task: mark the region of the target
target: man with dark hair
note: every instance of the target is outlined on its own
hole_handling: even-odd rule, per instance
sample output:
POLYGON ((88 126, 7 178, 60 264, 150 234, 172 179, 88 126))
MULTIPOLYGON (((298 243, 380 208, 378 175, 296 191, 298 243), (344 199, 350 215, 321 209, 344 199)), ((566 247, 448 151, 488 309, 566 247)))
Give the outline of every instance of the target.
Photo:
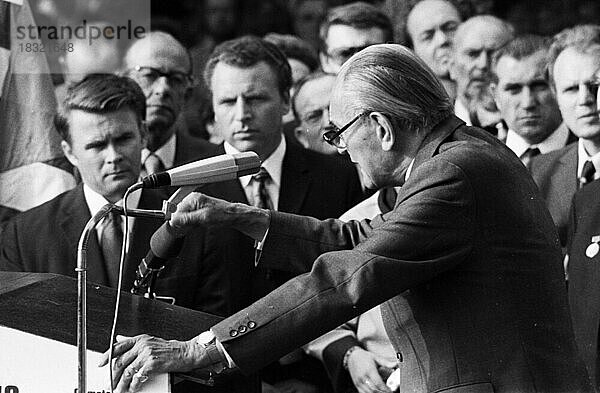
POLYGON ((576 140, 565 126, 561 126, 562 120, 556 99, 551 89, 546 70, 548 49, 550 45, 550 40, 540 36, 526 35, 515 38, 508 43, 495 54, 492 64, 492 88, 497 106, 503 119, 508 127, 506 144, 523 162, 527 166, 534 156, 559 149, 576 140))
POLYGON ((160 32, 152 32, 136 42, 128 49, 124 59, 125 74, 133 79, 140 85, 146 97, 146 120, 148 127, 147 147, 142 151, 142 163, 144 167, 144 174, 150 174, 214 155, 216 147, 212 144, 199 138, 191 137, 182 115, 182 111, 192 92, 191 63, 190 55, 180 42, 168 33, 160 32))
POLYGON ((389 42, 393 41, 393 33, 391 21, 381 10, 370 4, 363 2, 354 2, 348 4, 332 8, 321 25, 319 34, 321 42, 319 57, 323 71, 330 73, 337 73, 344 62, 354 54, 370 45, 389 42))
POLYGON ((317 70, 319 63, 318 56, 315 50, 305 41, 295 36, 273 33, 269 33, 264 37, 265 41, 270 42, 279 48, 284 54, 290 64, 292 75, 292 80, 294 84, 307 75, 317 70))
MULTIPOLYGON (((289 91, 292 84, 290 66, 284 54, 273 44, 257 37, 246 36, 217 45, 208 61, 205 71, 205 81, 211 92, 216 126, 226 141, 220 147, 220 153, 255 151, 263 163, 258 176, 246 176, 236 180, 208 185, 203 188, 206 193, 220 198, 252 205, 257 205, 274 210, 307 215, 323 219, 338 216, 363 198, 356 169, 349 162, 308 150, 290 142, 282 135, 282 115, 288 111, 290 100, 289 91)), ((232 314, 299 274, 293 267, 271 269, 256 263, 261 251, 255 245, 254 240, 231 228, 207 232, 204 238, 197 240, 205 243, 204 250, 211 253, 204 257, 218 259, 229 271, 232 291, 230 297, 232 314)), ((327 381, 320 364, 298 351, 272 364, 262 372, 263 379, 281 389, 296 380, 302 381, 303 389, 310 385, 317 386, 327 381)))
MULTIPOLYGON (((560 252, 552 220, 526 168, 504 144, 480 129, 467 126, 453 115, 453 104, 436 76, 415 54, 400 45, 374 45, 353 56, 339 72, 330 105, 332 128, 325 138, 349 155, 360 167, 370 188, 400 187, 393 210, 370 220, 342 222, 334 219, 322 220, 231 203, 197 193, 182 201, 168 225, 181 232, 199 225, 209 228, 234 228, 263 243, 260 267, 293 266, 305 272, 263 298, 188 341, 168 341, 145 335, 124 339, 115 345, 114 383, 124 390, 130 387, 134 368, 148 374, 204 368, 215 372, 234 366, 247 373, 380 303, 383 322, 398 359, 395 384, 401 392, 592 392, 583 364, 578 357, 570 322, 560 252)), ((387 389, 368 378, 360 384, 378 392, 387 389)), ((140 388, 134 379, 133 390, 140 388)))
POLYGON ((562 247, 566 246, 569 209, 573 196, 577 190, 593 180, 600 178, 600 118, 598 111, 597 91, 598 87, 597 73, 600 68, 600 25, 585 25, 566 29, 555 36, 549 52, 548 70, 561 114, 567 128, 578 137, 578 141, 563 148, 534 158, 531 163, 531 174, 538 185, 558 229, 562 247))
POLYGON ((451 98, 455 97, 456 86, 449 76, 449 71, 452 54, 454 34, 462 19, 458 10, 452 3, 446 0, 423 0, 416 3, 408 14, 406 24, 406 36, 409 40, 408 45, 435 73, 442 82, 451 98))
MULTIPOLYGON (((139 86, 131 79, 108 74, 92 74, 68 89, 61 113, 56 118, 56 127, 62 138, 62 148, 67 158, 79 171, 83 182, 74 189, 58 196, 47 203, 18 215, 8 222, 3 237, 0 252, 0 270, 14 271, 47 272, 75 276, 78 240, 88 220, 107 203, 122 204, 125 191, 138 180, 140 171, 140 157, 146 134, 144 119, 146 112, 145 96, 139 86)), ((227 283, 219 272, 222 267, 196 263, 197 257, 186 242, 176 263, 168 263, 157 283, 157 295, 174 297, 178 305, 224 314, 225 309, 224 299, 218 291, 227 283)), ((96 226, 96 236, 91 236, 88 251, 88 280, 112 287, 117 285, 124 224, 124 218, 112 213, 96 226)), ((147 253, 151 236, 161 223, 155 220, 144 218, 130 218, 130 243, 127 258, 124 262, 123 290, 131 290, 137 267, 147 253)), ((129 208, 159 209, 166 196, 161 192, 146 190, 132 193, 127 203, 129 208)))

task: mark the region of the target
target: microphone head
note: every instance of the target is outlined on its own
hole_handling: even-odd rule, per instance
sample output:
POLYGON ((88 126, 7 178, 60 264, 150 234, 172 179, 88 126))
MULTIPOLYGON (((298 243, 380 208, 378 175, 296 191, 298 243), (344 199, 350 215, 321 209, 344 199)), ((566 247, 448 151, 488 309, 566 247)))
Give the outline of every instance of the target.
POLYGON ((236 154, 233 155, 235 163, 238 167, 237 177, 240 177, 248 175, 256 174, 260 169, 261 163, 260 159, 256 153, 252 152, 246 152, 242 153, 236 154))
POLYGON ((184 238, 175 232, 168 222, 166 222, 159 228, 158 228, 152 236, 150 242, 150 247, 155 256, 164 259, 172 258, 178 255, 183 243, 184 238))
POLYGON ((143 188, 155 188, 162 187, 170 185, 171 181, 170 176, 167 172, 161 172, 153 174, 144 177, 141 181, 143 185, 143 188))

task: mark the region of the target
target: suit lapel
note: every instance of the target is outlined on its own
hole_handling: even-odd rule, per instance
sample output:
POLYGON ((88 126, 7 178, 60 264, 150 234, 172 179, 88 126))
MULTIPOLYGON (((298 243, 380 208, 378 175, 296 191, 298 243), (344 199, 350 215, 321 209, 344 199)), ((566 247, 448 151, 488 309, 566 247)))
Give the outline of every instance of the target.
MULTIPOLYGON (((311 179, 307 175, 309 171, 305 156, 301 152, 300 148, 295 146, 291 143, 286 143, 286 152, 283 160, 281 182, 279 197, 278 210, 283 212, 296 213, 300 211, 310 187, 311 179)), ((322 169, 327 171, 327 168, 322 169)))
MULTIPOLYGON (((83 194, 83 186, 79 185, 73 192, 72 196, 64 201, 64 205, 69 207, 65 211, 58 225, 63 237, 67 242, 69 250, 74 250, 75 259, 67 261, 70 264, 69 269, 75 269, 79 239, 87 222, 90 220, 91 216, 83 194)), ((87 252, 87 275, 89 281, 104 285, 108 285, 108 276, 100 250, 96 233, 94 230, 90 235, 87 252)))

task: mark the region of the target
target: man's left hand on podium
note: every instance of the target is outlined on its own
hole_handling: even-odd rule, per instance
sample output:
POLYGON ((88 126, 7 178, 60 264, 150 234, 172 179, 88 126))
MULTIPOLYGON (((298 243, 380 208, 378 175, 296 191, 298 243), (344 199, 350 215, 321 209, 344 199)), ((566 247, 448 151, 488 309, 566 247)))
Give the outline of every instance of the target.
MULTIPOLYGON (((214 361, 210 356, 205 345, 198 343, 198 336, 188 341, 167 340, 147 335, 140 335, 133 337, 117 336, 117 342, 113 347, 113 386, 116 392, 134 392, 139 391, 144 383, 153 375, 174 372, 185 372, 205 368, 214 368, 214 361)), ((102 367, 108 364, 109 350, 104 355, 98 367, 102 367)), ((222 371, 222 367, 220 370, 206 370, 210 373, 222 371)))

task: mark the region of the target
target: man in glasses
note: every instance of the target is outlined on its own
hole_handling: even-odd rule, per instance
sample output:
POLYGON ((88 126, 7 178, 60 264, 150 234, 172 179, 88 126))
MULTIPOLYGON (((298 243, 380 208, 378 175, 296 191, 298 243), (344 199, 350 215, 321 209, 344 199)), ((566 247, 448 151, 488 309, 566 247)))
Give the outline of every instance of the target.
POLYGON ((169 34, 162 32, 152 32, 137 41, 129 48, 124 59, 125 73, 139 84, 146 97, 146 120, 148 127, 148 136, 147 147, 142 153, 142 162, 145 174, 149 174, 215 155, 215 146, 206 141, 189 136, 187 128, 181 114, 185 103, 190 97, 192 85, 190 56, 182 44, 169 34))
MULTIPOLYGON (((307 273, 291 280, 263 298, 188 341, 165 341, 148 335, 125 339, 116 345, 115 378, 123 389, 130 387, 132 369, 152 373, 207 368, 215 372, 231 366, 248 373, 380 303, 383 322, 396 352, 398 383, 401 392, 446 392, 591 391, 588 378, 578 357, 570 325, 560 252, 552 220, 526 168, 502 142, 480 129, 467 126, 453 114, 453 104, 436 76, 419 58, 402 46, 388 44, 369 47, 350 59, 338 74, 330 107, 331 122, 337 130, 326 138, 347 153, 360 167, 371 188, 401 186, 393 210, 370 220, 357 221, 319 220, 227 202, 196 193, 183 200, 169 225, 183 231, 196 225, 234 228, 263 243, 261 267, 292 266, 307 273)), ((369 379, 361 385, 373 387, 369 379)))
POLYGON ((374 6, 363 2, 355 2, 349 4, 333 8, 329 11, 325 20, 320 27, 320 33, 321 46, 319 56, 323 71, 336 74, 344 62, 354 54, 370 45, 393 41, 393 32, 391 22, 383 12, 374 6))

